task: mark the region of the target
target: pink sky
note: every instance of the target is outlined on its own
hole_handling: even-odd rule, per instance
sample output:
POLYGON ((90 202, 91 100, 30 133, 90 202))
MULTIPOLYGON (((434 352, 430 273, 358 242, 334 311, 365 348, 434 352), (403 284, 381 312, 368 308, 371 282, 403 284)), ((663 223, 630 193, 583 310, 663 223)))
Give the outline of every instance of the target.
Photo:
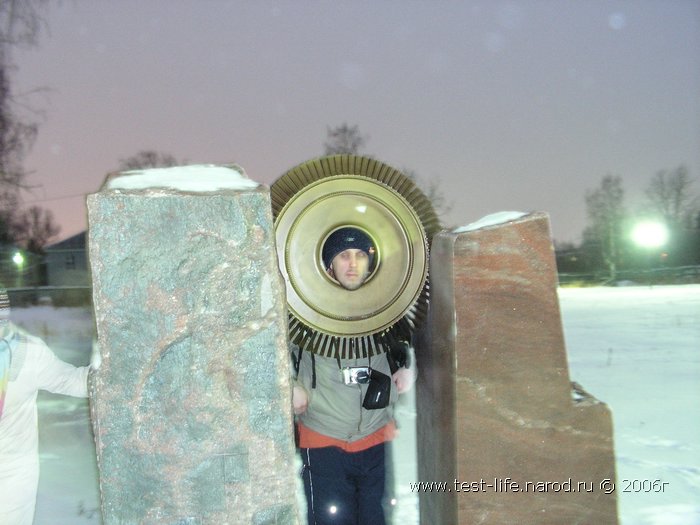
POLYGON ((44 86, 48 91, 25 99, 44 111, 37 141, 25 164, 38 188, 24 199, 52 210, 64 238, 86 228, 85 194, 94 193, 120 160, 145 149, 164 151, 187 163, 239 163, 253 179, 268 184, 296 164, 322 154, 327 125, 357 124, 368 139, 364 152, 399 168, 409 168, 425 179, 435 178, 454 207, 446 219, 450 225, 468 224, 487 214, 505 210, 549 212, 555 239, 577 241, 586 221, 584 195, 608 173, 622 176, 630 211, 643 206, 643 191, 656 171, 685 164, 696 179, 700 168, 700 3, 689 0, 554 2, 544 0, 431 2, 361 1, 316 1, 204 2, 192 0, 52 2, 45 13, 46 28, 36 48, 15 52, 15 84, 21 92, 44 86))

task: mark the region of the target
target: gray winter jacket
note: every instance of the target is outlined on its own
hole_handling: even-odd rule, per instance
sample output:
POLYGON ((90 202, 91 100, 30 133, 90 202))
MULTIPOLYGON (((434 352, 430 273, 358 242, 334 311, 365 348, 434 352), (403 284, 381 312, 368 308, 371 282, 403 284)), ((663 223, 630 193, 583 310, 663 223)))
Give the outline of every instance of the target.
MULTIPOLYGON (((297 418, 305 426, 314 431, 333 438, 353 442, 368 436, 393 420, 393 406, 398 398, 396 386, 392 380, 389 406, 382 409, 368 410, 363 407, 363 400, 368 387, 367 383, 347 385, 344 382, 342 368, 349 367, 368 366, 389 376, 391 373, 386 354, 365 358, 340 360, 340 367, 337 359, 333 358, 314 356, 315 364, 316 386, 312 389, 313 373, 312 355, 308 351, 302 353, 296 384, 306 390, 309 400, 307 410, 297 418)), ((299 350, 294 347, 292 359, 297 360, 299 350)))

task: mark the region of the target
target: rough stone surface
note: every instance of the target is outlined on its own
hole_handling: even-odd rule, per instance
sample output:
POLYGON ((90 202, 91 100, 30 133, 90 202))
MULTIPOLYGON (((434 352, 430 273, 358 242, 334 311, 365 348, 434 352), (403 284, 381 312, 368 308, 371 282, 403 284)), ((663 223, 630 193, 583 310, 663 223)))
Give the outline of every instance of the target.
POLYGON ((431 259, 431 306, 429 332, 418 351, 421 367, 417 387, 418 464, 421 481, 447 481, 450 492, 420 494, 421 523, 480 524, 617 524, 616 497, 600 489, 605 479, 615 480, 611 416, 607 406, 578 389, 576 397, 572 396, 558 302, 556 270, 547 214, 537 213, 503 224, 461 233, 442 232, 433 239, 431 259))
POLYGON ((104 525, 165 524, 298 524, 300 519, 292 420, 284 287, 277 266, 268 189, 190 193, 164 189, 104 190, 88 197, 89 241, 95 312, 102 364, 91 385, 92 414, 98 457, 104 525))

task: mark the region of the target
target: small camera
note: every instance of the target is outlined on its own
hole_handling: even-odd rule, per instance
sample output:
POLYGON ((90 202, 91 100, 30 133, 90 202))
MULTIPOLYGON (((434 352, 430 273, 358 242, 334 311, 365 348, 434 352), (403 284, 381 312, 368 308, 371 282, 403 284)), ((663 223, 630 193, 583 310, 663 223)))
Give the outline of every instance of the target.
POLYGON ((344 382, 346 385, 361 384, 365 384, 369 383, 370 379, 370 367, 346 367, 342 369, 344 382))

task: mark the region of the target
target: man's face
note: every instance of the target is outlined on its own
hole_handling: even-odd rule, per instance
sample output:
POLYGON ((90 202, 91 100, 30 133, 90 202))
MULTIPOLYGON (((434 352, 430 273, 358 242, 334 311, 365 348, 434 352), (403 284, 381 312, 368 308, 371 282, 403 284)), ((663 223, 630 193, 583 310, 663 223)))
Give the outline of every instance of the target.
POLYGON ((361 249, 349 248, 337 254, 333 259, 331 263, 331 276, 335 278, 343 287, 349 290, 354 290, 360 287, 364 282, 368 274, 369 264, 369 255, 361 249))

